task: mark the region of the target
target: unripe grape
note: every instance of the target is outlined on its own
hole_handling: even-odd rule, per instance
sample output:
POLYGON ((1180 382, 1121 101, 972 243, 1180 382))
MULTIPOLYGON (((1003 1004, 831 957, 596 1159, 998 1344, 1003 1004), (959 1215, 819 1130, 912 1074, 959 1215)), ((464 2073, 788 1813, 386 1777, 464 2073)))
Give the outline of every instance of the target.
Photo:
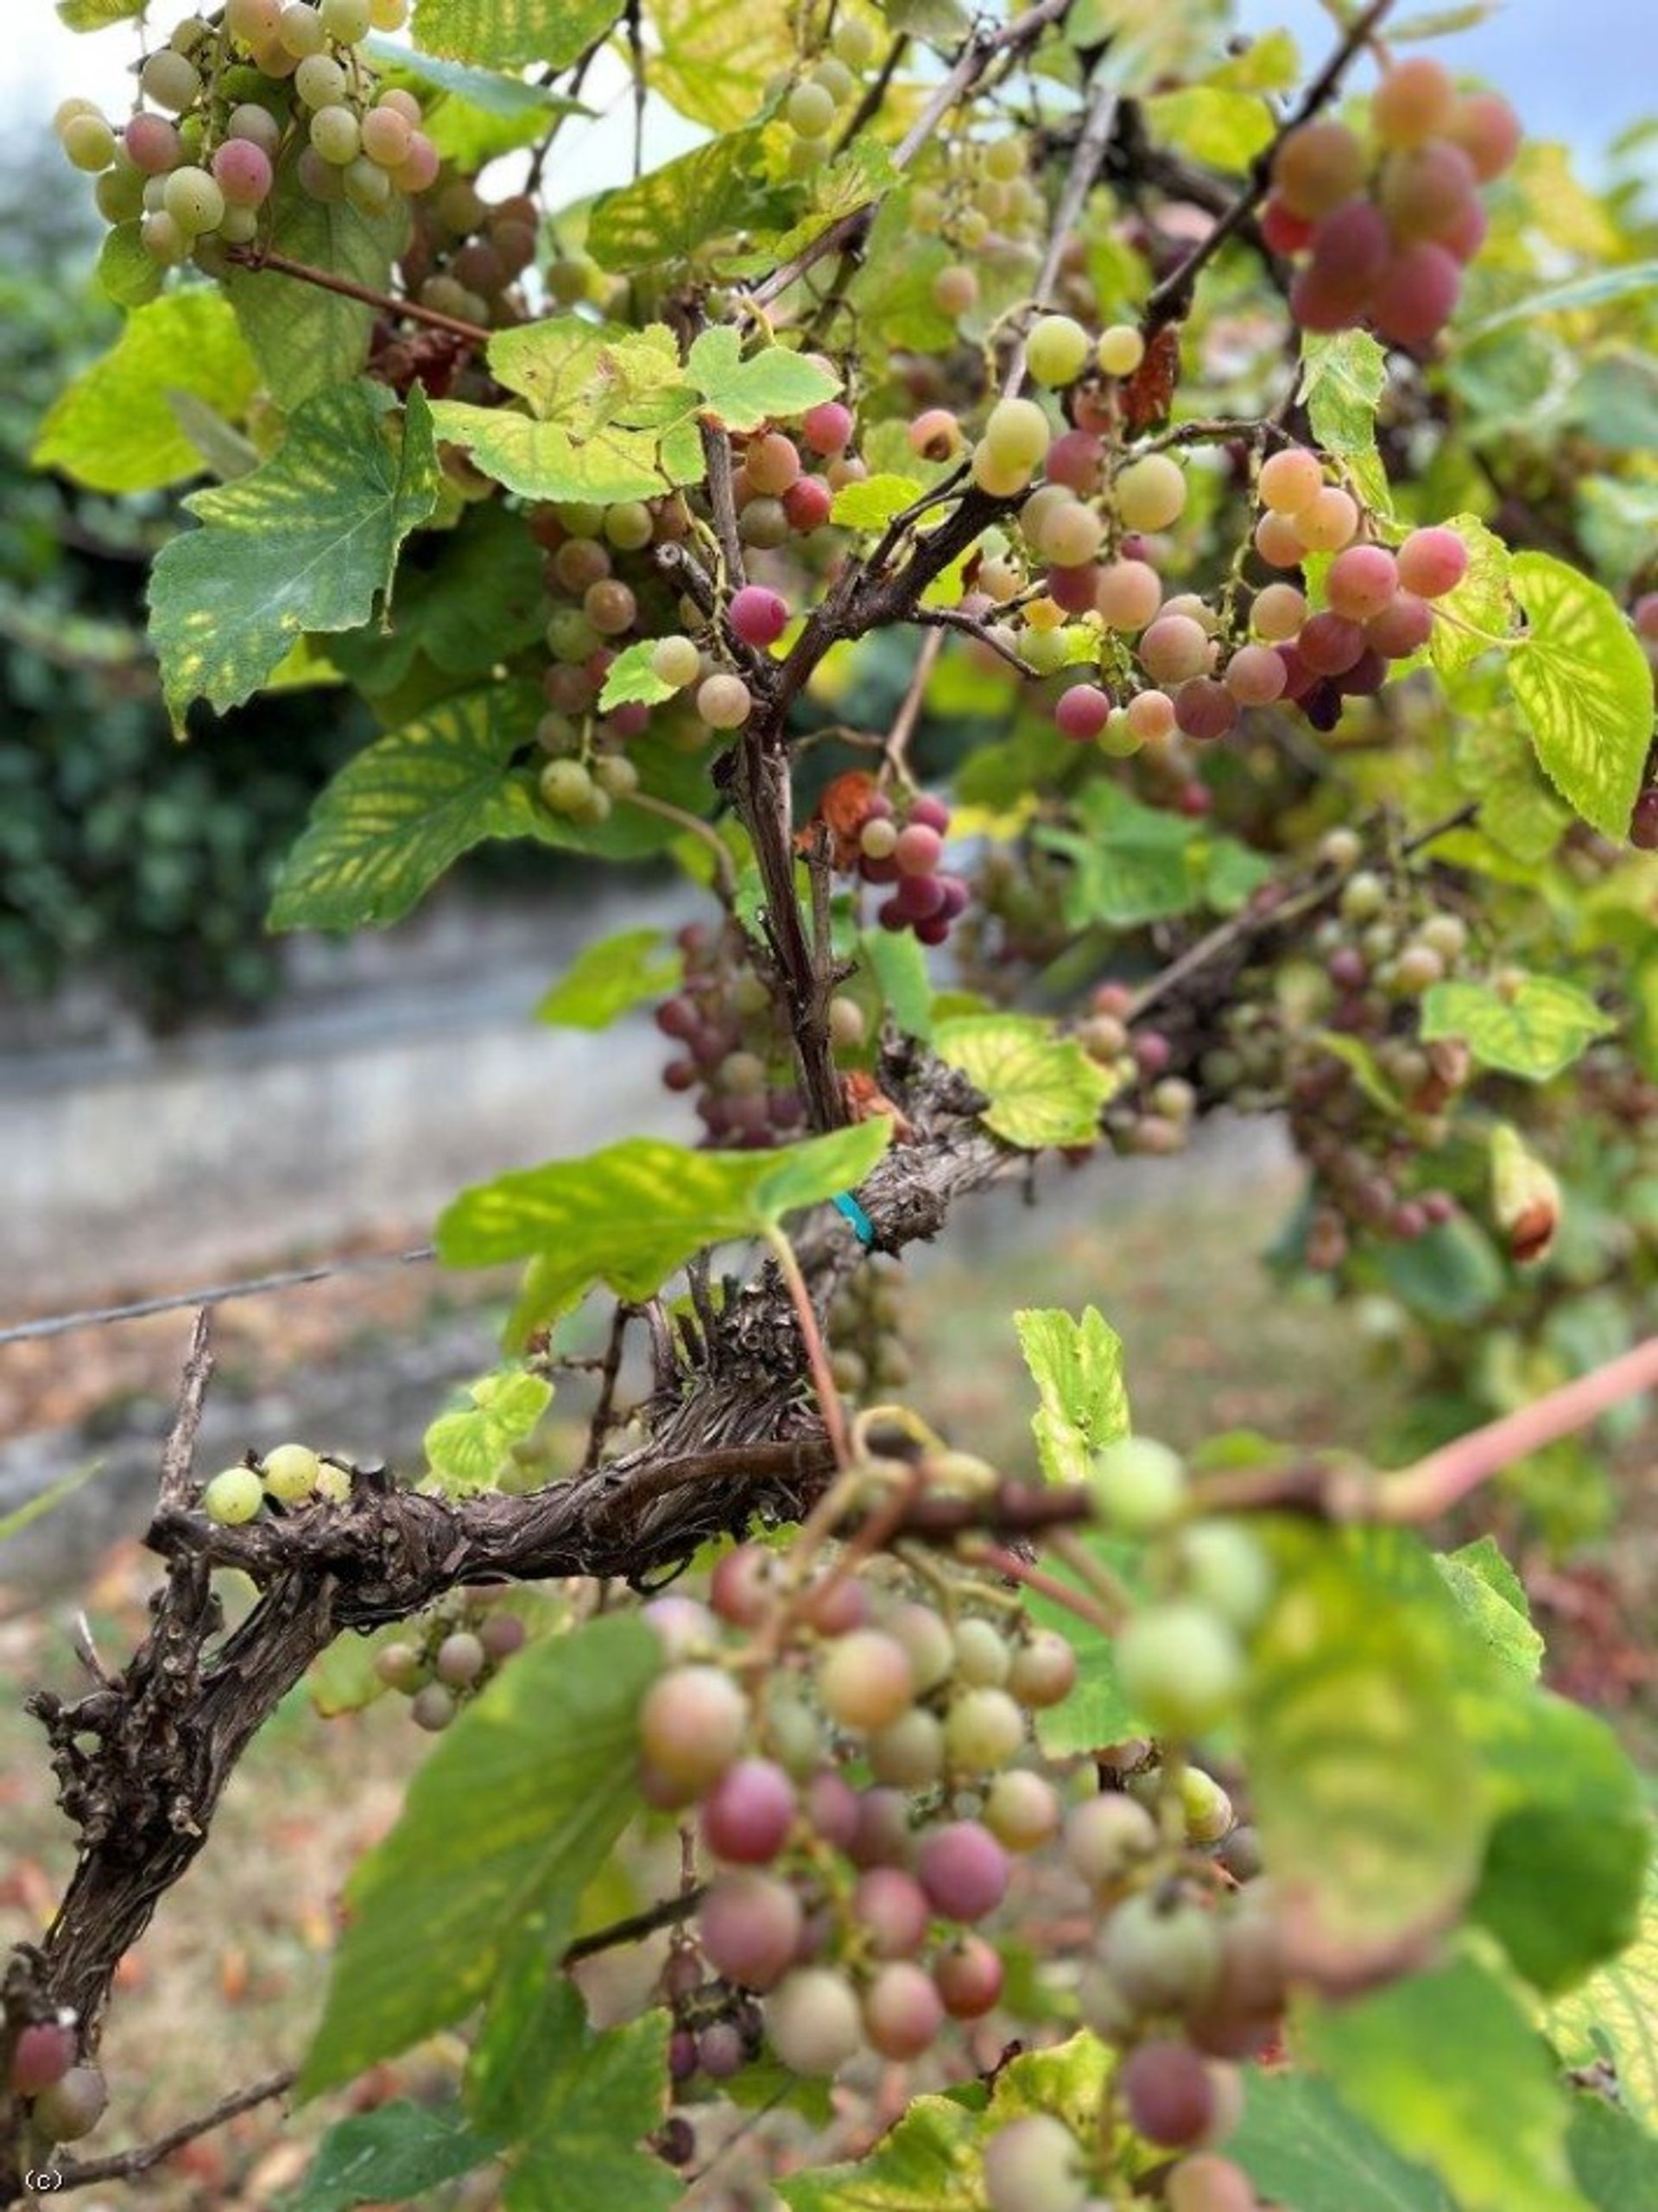
POLYGON ((321 1466, 317 1453, 297 1442, 280 1445, 263 1456, 263 1484, 269 1494, 284 1503, 297 1503, 310 1496, 315 1488, 321 1466))
POLYGON ((1130 728, 1142 744, 1157 744, 1172 737, 1176 726, 1174 700, 1161 689, 1149 689, 1137 694, 1128 702, 1126 714, 1130 728))
POLYGON ((878 817, 864 823, 859 833, 859 846, 862 854, 871 860, 883 861, 890 859, 895 852, 901 831, 896 822, 889 818, 878 817))
POLYGON ((539 776, 538 787, 541 799, 552 812, 566 816, 579 815, 588 804, 593 788, 588 769, 578 760, 555 759, 548 763, 539 776))
POLYGON ((997 1775, 985 1796, 982 1818, 991 1834, 1010 1851, 1024 1853, 1045 1844, 1059 1831, 1063 1812, 1058 1794, 1046 1779, 1025 1768, 1016 1768, 997 1775))
POLYGON ((1448 964, 1454 963, 1466 949, 1469 934, 1466 924, 1456 914, 1441 912, 1432 916, 1424 922, 1419 934, 1421 943, 1429 947, 1448 964))
POLYGON ((1205 2151, 1182 2159, 1169 2173, 1166 2185, 1167 2212, 1258 2212, 1258 2200, 1247 2174, 1231 2161, 1205 2151))
MULTIPOLYGON (((345 101, 350 83, 343 67, 329 54, 317 54, 301 60, 294 74, 294 89, 303 105, 315 111, 332 109, 345 101)), ((352 115, 353 124, 358 119, 352 115)))
POLYGON ((968 314, 977 303, 979 292, 978 279, 971 269, 962 264, 951 264, 940 270, 933 280, 932 289, 934 303, 943 314, 953 320, 968 314))
POLYGON ((393 32, 403 29, 408 18, 409 0, 370 0, 370 18, 374 29, 383 32, 393 32))
MULTIPOLYGON (((1062 569, 1082 569, 1095 558, 1103 541, 1105 528, 1100 517, 1081 502, 1068 498, 1044 517, 1038 548, 1043 557, 1062 569)), ((1092 574, 1084 580, 1081 600, 1072 611, 1085 612, 1093 600, 1093 579, 1092 574)))
POLYGON ((1015 1701, 1003 1689, 986 1687, 966 1689, 951 1702, 944 1725, 945 1748, 950 1765, 959 1772, 983 1773, 994 1771, 1014 1757, 1024 1741, 1025 1724, 1023 1714, 1015 1701))
POLYGON ((902 1959, 877 1968, 864 1993, 861 2011, 864 2032, 871 2047, 883 2057, 899 2063, 917 2057, 931 2046, 943 2025, 946 2009, 931 1975, 920 1966, 902 1959))
POLYGON ((1096 361, 1102 373, 1115 377, 1124 377, 1133 375, 1144 358, 1145 345, 1140 331, 1130 325, 1113 325, 1103 331, 1096 346, 1096 361))
POLYGON ((785 103, 784 112, 790 127, 801 137, 811 139, 821 138, 830 129, 834 120, 837 103, 831 92, 820 85, 808 80, 794 86, 785 103))
POLYGON ((146 213, 141 220, 140 238, 143 250, 151 259, 164 267, 175 266, 187 257, 192 242, 189 236, 169 213, 161 210, 146 213))
POLYGON ((1477 181, 1471 160, 1460 148, 1441 139, 1414 149, 1392 154, 1383 166, 1378 193, 1378 202, 1394 239, 1444 238, 1457 232, 1477 194, 1477 181))
POLYGON ((706 1848, 718 1857, 737 1864, 758 1865, 769 1862, 783 1845, 795 1818, 795 1793, 783 1769, 767 1760, 751 1758, 740 1760, 728 1769, 702 1803, 700 1831, 706 1848))
POLYGON ((934 1609, 912 1600, 898 1604, 883 1619, 882 1626, 904 1649, 910 1662, 916 1695, 925 1695, 947 1680, 956 1664, 957 1648, 946 1623, 934 1609))
POLYGON ((989 452, 998 469, 1023 472, 1027 481, 1045 456, 1052 440, 1052 429, 1047 415, 1036 402, 1018 397, 997 401, 987 418, 982 443, 989 452))
POLYGON ((842 16, 836 25, 830 41, 834 54, 851 69, 863 69, 873 58, 876 43, 876 35, 873 27, 861 17, 842 16))
POLYGON ((1190 1596, 1218 1614, 1242 1633, 1256 1626, 1271 1599, 1274 1576, 1269 1555, 1256 1537, 1244 1524, 1233 1520, 1204 1519, 1183 1530, 1179 1539, 1179 1556, 1185 1586, 1190 1596))
POLYGON ((154 53, 145 60, 140 73, 140 85, 144 96, 158 107, 177 114, 191 107, 200 93, 202 80, 195 67, 181 54, 165 49, 154 53))
POLYGON ((770 1988, 793 1963, 801 1941, 805 1919, 795 1890, 779 1879, 751 1872, 721 1873, 709 1886, 696 1916, 699 1941, 709 1965, 723 1978, 745 1988, 762 1991, 770 1988))
POLYGON ((117 149, 116 135, 104 117, 95 113, 83 113, 68 118, 60 135, 64 152, 73 167, 84 173, 96 174, 108 169, 115 158, 117 149))
POLYGON ((239 1525, 253 1520, 264 1503, 264 1489, 258 1475, 247 1467, 232 1467, 214 1476, 205 1487, 201 1505, 210 1519, 220 1525, 239 1525))
POLYGON ((412 1699, 409 1708, 410 1715, 415 1725, 428 1733, 441 1733, 455 1718, 456 1702, 451 1689, 440 1683, 427 1683, 412 1699))
POLYGON ((358 157, 360 146, 360 129, 357 118, 349 107, 340 105, 326 105, 319 107, 310 120, 309 135, 311 148, 323 162, 334 168, 344 168, 358 157))
POLYGON ((887 1727, 870 1734, 866 1747, 870 1771, 877 1783, 911 1791, 930 1787, 943 1772, 946 1756, 945 1729, 938 1719, 922 1708, 912 1708, 887 1727))
POLYGON ((1078 1660, 1072 1646, 1062 1635, 1049 1630, 1037 1630, 1014 1648, 1007 1683, 1008 1689, 1022 1706, 1032 1710, 1046 1709, 1061 1702, 1075 1683, 1078 1660))
POLYGON ((1338 486, 1327 486, 1295 517, 1294 528, 1305 548, 1314 551, 1338 552, 1350 542, 1358 527, 1358 508, 1351 495, 1338 486))
POLYGON ((949 2017, 961 2020, 977 2019, 992 2009, 1001 1995, 1005 1970, 999 1953, 992 1945, 976 1935, 964 1934, 954 1939, 936 1958, 932 1972, 949 2017))
POLYGON ((236 207, 252 208, 259 206, 269 196, 274 184, 274 173, 269 157, 260 146, 244 139, 227 138, 212 156, 212 174, 226 202, 236 207))
POLYGON ((1165 1527, 1181 1512, 1187 1488, 1185 1465, 1179 1454, 1152 1438, 1128 1436, 1106 1446, 1095 1455, 1089 1475, 1089 1486, 1095 1504, 1108 1522, 1130 1534, 1144 1537, 1165 1527))
POLYGON ((187 235, 193 238, 215 230, 224 217, 225 204, 225 194, 209 172, 190 165, 174 170, 165 181, 163 202, 166 212, 187 235))
POLYGON ((1118 514, 1125 529, 1142 532, 1162 530, 1175 522, 1185 508, 1187 487, 1184 471, 1168 454, 1152 453, 1131 463, 1117 476, 1114 487, 1118 514))
POLYGON ((80 2140, 97 2126, 108 2104, 108 2089, 104 2076, 95 2065, 83 2064, 70 2067, 59 2079, 42 2089, 35 2099, 30 2115, 35 2129, 48 2145, 80 2140))
POLYGON ((1470 557, 1465 542, 1454 531, 1440 526, 1414 530, 1400 546, 1396 558, 1399 585, 1424 601, 1436 599, 1455 588, 1467 573, 1470 557))
POLYGON ((489 1659, 499 1663, 522 1649, 527 1639, 528 1632, 524 1622, 514 1614, 497 1612, 486 1620, 478 1632, 489 1659))
POLYGON ((766 2025, 770 2044, 783 2064, 794 2072, 813 2076, 832 2075, 855 2055, 862 2045, 862 2025, 857 2000, 846 1976, 830 1968, 805 1967, 790 1972, 770 1994, 766 2006, 766 2025))
POLYGON ((1317 454, 1302 447, 1288 447, 1271 454, 1262 465, 1257 486, 1262 503, 1269 511, 1292 517, 1305 510, 1323 488, 1322 466, 1317 454))
POLYGON ((1177 1600, 1138 1613, 1119 1637, 1116 1649, 1119 1680, 1130 1705, 1161 1734, 1186 1738, 1201 1735, 1231 1712, 1243 1685, 1244 1661, 1234 1632, 1218 1614, 1192 1600, 1177 1600))
POLYGON ((914 1674, 907 1651, 896 1639, 879 1629, 859 1629, 829 1643, 819 1667, 818 1690, 825 1711, 840 1725, 865 1733, 889 1727, 914 1702, 914 1674))
POLYGON ((370 0, 320 0, 319 11, 325 29, 330 37, 344 44, 355 45, 366 37, 373 25, 370 0))
POLYGON ((1100 1962, 1131 2005, 1146 2012, 1183 2008, 1199 2005, 1214 1987, 1222 1968, 1222 1936, 1215 1915, 1182 1896, 1167 1897, 1158 1892, 1140 1892, 1118 1905, 1107 1924, 1100 1943, 1100 1962))
POLYGON ((1117 2078, 1130 2124, 1149 2140, 1168 2148, 1184 2148, 1200 2142, 1209 2132, 1216 2115, 1216 2097, 1207 2063, 1187 2044, 1169 2038, 1141 2044, 1123 2062, 1117 2078))
POLYGON ((282 0, 227 0, 225 13, 226 26, 233 35, 250 43, 269 43, 277 40, 282 11, 282 0))
POLYGON ((700 719, 713 729, 735 729, 746 722, 752 709, 753 700, 746 684, 737 676, 722 673, 707 676, 699 687, 696 697, 696 711, 700 719))
POLYGON ((468 1687, 484 1673, 488 1656, 479 1637, 468 1630, 453 1631, 443 1639, 435 1655, 434 1670, 439 1679, 452 1688, 468 1687))
POLYGON ((278 35, 279 43, 287 53, 297 60, 322 53, 327 41, 319 10, 307 0, 288 0, 282 11, 278 35))
POLYGON ((658 1678, 646 1693, 639 1715, 640 1748, 648 1765, 676 1784, 700 1793, 718 1778, 739 1755, 749 1729, 748 1702, 728 1675, 711 1665, 678 1666, 658 1678))
POLYGON ((1261 517, 1254 529, 1252 541, 1256 551, 1268 566, 1286 570, 1299 567, 1307 549, 1294 520, 1269 510, 1261 517))
POLYGON ((1417 56, 1395 64, 1383 74, 1371 98, 1371 126, 1377 138, 1389 147, 1414 147, 1441 134, 1452 120, 1458 102, 1454 82, 1442 64, 1430 57, 1417 56))
POLYGON ((244 103, 232 109, 226 122, 226 142, 246 141, 255 145, 269 157, 274 159, 281 141, 281 126, 269 111, 256 103, 244 103))
POLYGON ((1311 121, 1290 131, 1279 144, 1273 161, 1272 181, 1275 199, 1294 213, 1309 219, 1325 215, 1351 197, 1363 185, 1366 165, 1365 149, 1355 134, 1343 124, 1328 119, 1311 121))
POLYGON ((916 1855, 915 1875, 935 1911, 946 1918, 962 1922, 977 1921, 996 1909, 1006 1893, 1009 1871, 1006 1853, 994 1837, 977 1822, 958 1821, 938 1827, 923 1838, 916 1855))
POLYGON ((870 1952, 877 1958, 908 1957, 920 1949, 926 1937, 931 1912, 925 1893, 910 1875, 895 1867, 876 1867, 860 1873, 850 1902, 853 1919, 868 1941, 870 1952))
POLYGON ((1073 1870, 1092 1890, 1109 1889, 1120 1883, 1156 1850, 1159 1840, 1156 1822, 1144 1806, 1126 1794, 1108 1791, 1090 1798, 1073 1809, 1065 1821, 1064 1853, 1073 1870))
POLYGON ((1050 2114, 1035 2113, 1018 2118, 998 2129, 985 2143, 983 2156, 985 2196, 991 2212, 1081 2212, 1091 2193, 1082 2149, 1068 2126, 1050 2114))
POLYGON ((767 496, 782 498, 802 472, 800 453, 793 440, 781 432, 770 432, 750 440, 744 455, 744 469, 755 491, 767 496))
POLYGON ((62 2080, 73 2064, 78 2046, 73 2028, 56 2021, 27 2025, 18 2031, 12 2050, 9 2084, 14 2095, 32 2099, 62 2080))
POLYGON ((1136 652, 1143 666, 1160 685, 1181 682, 1203 674, 1209 665, 1210 641, 1200 625, 1188 616, 1163 613, 1148 627, 1140 638, 1136 652))
POLYGON ((701 668, 701 656, 695 643, 688 637, 674 635, 658 640, 652 650, 651 667, 659 679, 678 689, 682 689, 699 679, 701 668))
POLYGON ((100 213, 112 225, 134 219, 142 212, 147 181, 122 149, 117 149, 114 164, 98 178, 94 191, 95 203, 100 213))
POLYGON ((1037 383, 1048 387, 1066 386, 1074 382, 1086 366, 1090 348, 1088 333, 1073 317, 1059 314, 1040 316, 1030 331, 1027 349, 1027 362, 1029 373, 1037 383))
POLYGON ((750 585, 740 589, 731 599, 728 618, 736 635, 749 645, 762 649, 774 643, 788 626, 789 612, 788 604, 780 594, 762 586, 750 585))

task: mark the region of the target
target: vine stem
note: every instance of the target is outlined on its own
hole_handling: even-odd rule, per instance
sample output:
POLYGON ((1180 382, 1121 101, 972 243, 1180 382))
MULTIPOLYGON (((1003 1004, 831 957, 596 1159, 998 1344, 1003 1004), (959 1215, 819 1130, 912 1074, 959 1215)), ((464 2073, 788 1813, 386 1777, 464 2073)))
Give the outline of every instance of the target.
POLYGON ((710 823, 684 809, 640 789, 626 794, 623 802, 676 825, 685 833, 694 837, 706 846, 712 857, 717 896, 729 912, 735 903, 737 878, 730 851, 710 823))
POLYGON ((226 248, 226 258, 252 271, 276 273, 359 302, 392 318, 404 320, 446 333, 483 351, 494 333, 488 328, 426 307, 417 301, 383 293, 330 271, 300 260, 272 248, 254 245, 226 248))
POLYGON ((959 1556, 971 1563, 984 1566, 1060 1605, 1080 1620, 1109 1637, 1116 1636, 1120 1624, 1102 1604, 1001 1544, 984 1543, 959 1546, 959 1556))
POLYGON ((1274 161, 1284 138, 1318 113, 1333 95, 1351 61, 1373 36, 1393 4, 1393 0, 1376 0, 1350 25, 1332 55, 1255 162, 1244 186, 1190 254, 1150 293, 1142 323, 1149 335, 1169 323, 1181 320, 1187 312, 1198 276, 1225 244, 1235 235, 1269 193, 1274 161))
POLYGON ((1490 1477, 1519 1459, 1584 1427, 1621 1402, 1658 1385, 1658 1335, 1654 1335, 1616 1359, 1511 1413, 1454 1440, 1408 1467, 1383 1479, 1372 1517, 1387 1522, 1415 1524, 1439 1518, 1490 1477))
POLYGON ((838 1467, 844 1471, 851 1464, 851 1447, 843 1410, 831 1371, 827 1351, 812 1303, 810 1292, 792 1245, 782 1229, 774 1226, 767 1232, 767 1239, 783 1278, 801 1328, 813 1385, 828 1438, 838 1467))
POLYGON ((53 2194, 118 2179, 134 2179, 145 2174, 183 2146, 263 2103, 286 2095, 298 2078, 298 2068, 287 2068, 221 2100, 210 2111, 180 2125, 147 2145, 93 2161, 66 2163, 52 2168, 51 2182, 53 2194))

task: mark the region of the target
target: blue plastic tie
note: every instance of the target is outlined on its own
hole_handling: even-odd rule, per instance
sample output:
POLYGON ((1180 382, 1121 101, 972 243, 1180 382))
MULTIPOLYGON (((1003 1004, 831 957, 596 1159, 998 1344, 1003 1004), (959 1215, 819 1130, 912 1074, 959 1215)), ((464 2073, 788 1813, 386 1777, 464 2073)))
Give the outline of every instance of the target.
POLYGON ((832 1202, 852 1226, 861 1245, 867 1250, 873 1245, 876 1233, 873 1223, 852 1195, 847 1193, 835 1196, 832 1202))

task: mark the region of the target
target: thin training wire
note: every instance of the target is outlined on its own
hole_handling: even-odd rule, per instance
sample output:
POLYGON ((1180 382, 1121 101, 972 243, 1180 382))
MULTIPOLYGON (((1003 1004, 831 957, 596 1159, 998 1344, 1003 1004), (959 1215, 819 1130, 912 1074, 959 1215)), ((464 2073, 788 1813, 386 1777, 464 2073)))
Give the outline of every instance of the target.
POLYGON ((428 1244, 399 1252, 347 1258, 306 1268, 279 1272, 237 1282, 151 1297, 121 1305, 82 1310, 27 1321, 0 1329, 0 1345, 53 1337, 85 1328, 139 1319, 185 1309, 211 1307, 244 1297, 306 1285, 341 1275, 371 1272, 435 1259, 435 1248, 428 1244))

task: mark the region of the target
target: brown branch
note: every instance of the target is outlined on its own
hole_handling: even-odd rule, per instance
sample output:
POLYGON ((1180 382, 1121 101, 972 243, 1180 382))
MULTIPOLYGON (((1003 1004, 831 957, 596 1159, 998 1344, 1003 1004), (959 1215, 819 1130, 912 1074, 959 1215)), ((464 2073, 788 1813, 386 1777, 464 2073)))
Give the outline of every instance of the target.
POLYGON ((72 2161, 54 2164, 51 2171, 53 2194, 114 2180, 130 2180, 142 2177, 182 2146, 263 2103, 287 2094, 298 2077, 298 2069, 289 2067, 225 2097, 208 2112, 179 2126, 147 2145, 90 2162, 72 2161))
POLYGON ((1198 276, 1226 242, 1234 236, 1269 194, 1273 165, 1280 146, 1289 133, 1315 116, 1333 96, 1353 59, 1372 37, 1392 5, 1392 0, 1376 0, 1353 22, 1304 95, 1253 163, 1246 182, 1202 240, 1149 295, 1142 323, 1149 336, 1163 326, 1183 319, 1189 310, 1198 276))
POLYGON ((664 1928, 678 1924, 695 1912, 707 1893, 707 1885, 695 1885, 669 1898, 572 1942, 561 1954, 561 1964, 566 1968, 611 1949, 642 1940, 664 1928))
POLYGON ((333 272, 301 261, 266 245, 227 246, 225 257, 255 273, 265 272, 281 275, 352 300, 395 320, 404 320, 441 331, 465 340, 480 351, 485 350, 493 333, 487 328, 425 307, 418 301, 379 292, 333 272))

